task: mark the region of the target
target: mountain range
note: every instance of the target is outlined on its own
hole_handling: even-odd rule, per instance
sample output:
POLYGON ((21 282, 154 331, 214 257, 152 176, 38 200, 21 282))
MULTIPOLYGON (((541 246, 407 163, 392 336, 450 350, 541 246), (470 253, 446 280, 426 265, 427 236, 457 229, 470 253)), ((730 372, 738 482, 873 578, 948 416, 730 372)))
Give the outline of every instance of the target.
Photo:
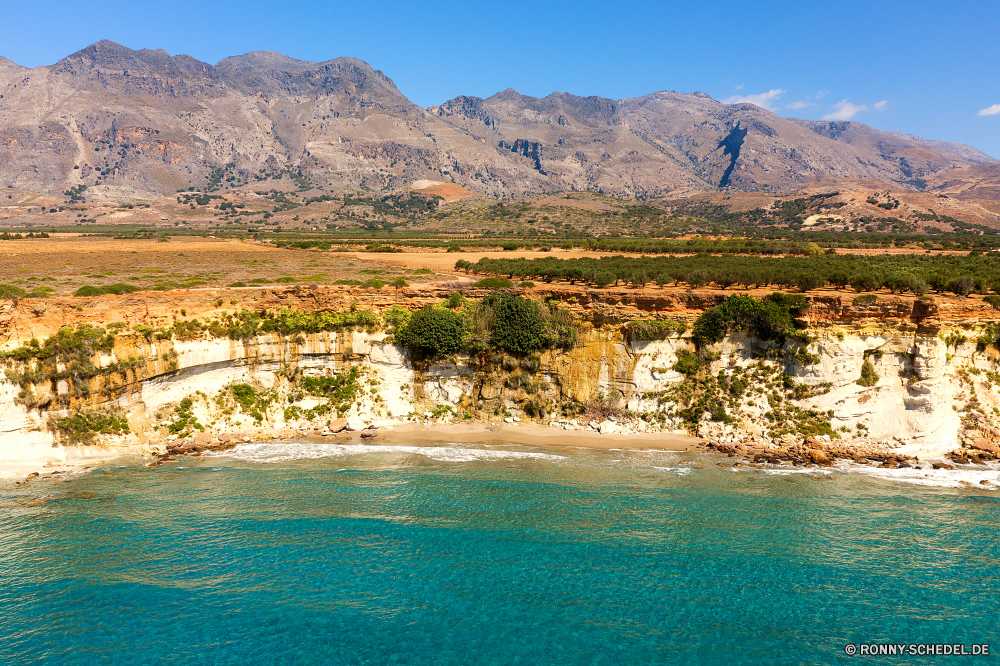
POLYGON ((787 193, 829 179, 869 179, 919 190, 960 178, 976 180, 978 191, 997 196, 998 161, 969 146, 879 130, 857 122, 788 119, 751 104, 724 104, 703 93, 660 92, 619 100, 555 92, 540 99, 508 89, 487 98, 460 96, 425 110, 408 100, 384 73, 357 59, 341 58, 320 63, 300 61, 265 50, 225 59, 213 66, 185 55, 171 56, 163 50, 134 50, 103 40, 50 65, 28 69, 0 57, 0 190, 57 194, 80 185, 111 198, 154 197, 208 185, 235 187, 284 171, 326 188, 389 191, 419 180, 452 181, 482 195, 510 197, 565 190, 591 190, 624 197, 646 198, 690 191, 787 193))

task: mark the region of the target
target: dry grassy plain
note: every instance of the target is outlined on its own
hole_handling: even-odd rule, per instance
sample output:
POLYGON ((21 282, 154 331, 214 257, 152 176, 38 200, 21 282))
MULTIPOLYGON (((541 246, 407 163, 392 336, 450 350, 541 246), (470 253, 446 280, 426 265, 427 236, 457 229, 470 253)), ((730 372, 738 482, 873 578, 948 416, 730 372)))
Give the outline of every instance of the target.
POLYGON ((386 255, 367 255, 361 258, 349 253, 278 249, 249 241, 178 236, 165 243, 152 240, 127 240, 60 234, 47 239, 0 241, 0 284, 16 285, 28 291, 40 287, 50 287, 53 294, 71 294, 83 285, 99 286, 116 283, 125 283, 148 289, 162 290, 184 288, 219 287, 241 282, 249 284, 290 283, 334 283, 339 280, 367 280, 374 277, 386 279, 402 276, 409 282, 427 281, 435 276, 381 261, 386 255))
MULTIPOLYGON (((417 284, 459 279, 456 284, 467 284, 479 278, 453 269, 458 259, 475 262, 482 258, 555 258, 606 257, 613 253, 589 251, 584 249, 541 251, 474 251, 453 253, 442 251, 407 251, 400 253, 370 253, 359 251, 332 251, 280 249, 252 241, 174 235, 167 243, 154 240, 124 240, 73 234, 55 234, 52 238, 0 241, 0 283, 17 286, 27 291, 46 287, 54 295, 68 295, 85 285, 99 286, 116 283, 125 283, 149 290, 163 290, 224 287, 241 283, 251 287, 272 284, 335 284, 339 281, 404 278, 408 283, 417 284)), ((925 253, 922 249, 896 249, 886 250, 838 250, 839 253, 878 254, 925 253)), ((963 252, 935 252, 931 254, 967 254, 963 252)))

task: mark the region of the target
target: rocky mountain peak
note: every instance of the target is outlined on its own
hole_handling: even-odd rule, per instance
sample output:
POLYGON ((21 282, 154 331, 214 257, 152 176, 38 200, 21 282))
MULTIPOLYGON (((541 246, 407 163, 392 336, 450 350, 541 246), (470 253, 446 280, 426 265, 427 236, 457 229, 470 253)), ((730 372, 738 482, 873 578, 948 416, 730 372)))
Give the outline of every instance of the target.
POLYGON ((57 62, 53 67, 56 72, 77 75, 84 75, 96 69, 114 70, 139 74, 153 74, 179 77, 187 75, 212 76, 212 66, 186 55, 171 56, 165 49, 151 50, 147 49, 135 50, 109 40, 101 40, 57 62))
POLYGON ((257 51, 220 60, 215 69, 238 87, 247 92, 260 93, 270 96, 283 94, 300 95, 328 94, 341 92, 382 95, 405 99, 399 93, 391 79, 362 60, 344 57, 319 63, 299 60, 272 51, 257 51))

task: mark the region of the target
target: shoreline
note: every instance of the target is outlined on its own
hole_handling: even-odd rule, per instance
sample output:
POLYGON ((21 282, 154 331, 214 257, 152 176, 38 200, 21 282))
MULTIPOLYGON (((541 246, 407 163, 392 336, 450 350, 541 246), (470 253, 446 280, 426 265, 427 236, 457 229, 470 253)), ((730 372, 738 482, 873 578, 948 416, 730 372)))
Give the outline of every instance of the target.
POLYGON ((333 436, 294 433, 289 431, 266 433, 272 436, 234 435, 225 447, 209 447, 197 452, 169 457, 133 447, 102 447, 92 456, 84 456, 72 461, 51 462, 43 467, 29 463, 0 466, 0 485, 24 486, 33 481, 66 481, 97 470, 110 463, 128 466, 154 467, 169 462, 177 463, 187 459, 199 459, 204 452, 225 456, 226 450, 245 443, 302 441, 332 445, 394 445, 435 447, 452 445, 507 446, 523 446, 555 451, 571 449, 595 451, 657 451, 667 453, 689 453, 714 459, 719 467, 731 467, 736 474, 758 471, 773 474, 805 473, 813 475, 813 480, 830 480, 832 473, 848 474, 868 471, 875 478, 909 484, 990 492, 1000 489, 1000 473, 995 460, 988 466, 926 466, 864 464, 848 459, 836 459, 827 464, 771 459, 747 449, 740 450, 699 437, 669 433, 602 434, 590 431, 554 429, 534 423, 500 424, 465 422, 446 424, 407 423, 386 424, 378 428, 375 437, 359 437, 363 431, 345 431, 333 436), (984 475, 995 480, 981 480, 984 475))
MULTIPOLYGON (((473 422, 444 424, 405 423, 380 425, 377 437, 370 441, 376 444, 392 439, 394 443, 414 445, 476 444, 489 446, 514 445, 555 449, 582 448, 597 450, 640 449, 683 452, 703 449, 705 441, 693 436, 662 433, 604 434, 581 430, 562 430, 531 423, 514 424, 473 422)), ((114 460, 128 458, 147 465, 161 454, 153 453, 146 447, 94 445, 62 450, 58 460, 37 460, 22 462, 0 462, 0 483, 22 483, 28 480, 82 474, 114 460)), ((355 436, 359 433, 345 431, 333 436, 304 434, 286 429, 278 432, 232 435, 226 440, 252 442, 301 440, 334 444, 356 443, 355 436)))
POLYGON ((598 450, 625 449, 651 449, 682 452, 691 451, 703 444, 704 440, 693 436, 661 433, 605 434, 581 430, 561 430, 532 423, 508 424, 465 423, 434 425, 408 423, 395 426, 379 427, 379 439, 386 437, 404 444, 448 444, 519 445, 558 449, 565 448, 582 448, 598 450))

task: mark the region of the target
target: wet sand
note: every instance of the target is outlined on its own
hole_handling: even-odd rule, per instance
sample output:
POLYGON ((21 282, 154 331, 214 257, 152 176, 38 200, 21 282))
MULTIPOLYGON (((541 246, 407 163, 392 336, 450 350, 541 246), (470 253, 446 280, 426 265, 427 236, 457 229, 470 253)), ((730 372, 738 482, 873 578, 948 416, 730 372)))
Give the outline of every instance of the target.
POLYGON ((618 449, 651 449, 677 451, 692 451, 700 440, 696 437, 666 433, 606 434, 587 431, 566 430, 531 424, 494 424, 470 423, 441 425, 409 424, 380 428, 378 437, 374 442, 385 441, 404 444, 472 444, 495 445, 510 444, 551 448, 562 448, 573 447, 603 450, 618 449))

